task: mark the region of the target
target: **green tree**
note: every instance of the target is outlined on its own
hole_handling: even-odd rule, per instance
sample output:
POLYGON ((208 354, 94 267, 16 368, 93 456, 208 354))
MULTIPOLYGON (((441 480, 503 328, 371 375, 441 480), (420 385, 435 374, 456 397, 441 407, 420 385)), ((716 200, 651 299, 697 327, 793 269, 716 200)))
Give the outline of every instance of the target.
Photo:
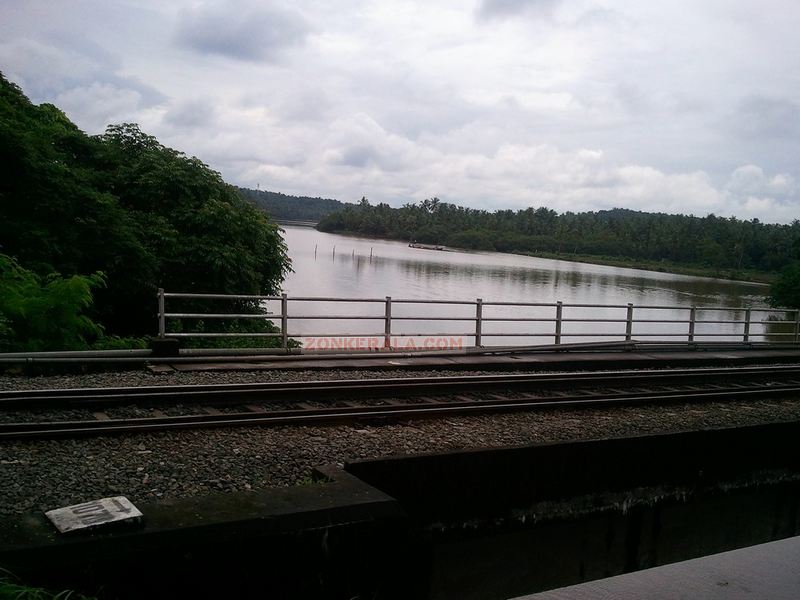
POLYGON ((318 221, 323 217, 331 213, 344 208, 346 204, 334 199, 324 199, 319 197, 291 196, 276 192, 243 188, 237 188, 238 192, 247 200, 268 213, 271 218, 278 220, 289 220, 318 221))
POLYGON ((317 227, 323 231, 365 234, 473 249, 491 249, 527 253, 581 254, 617 260, 670 261, 692 267, 701 267, 717 274, 737 272, 742 269, 773 272, 787 265, 792 259, 791 244, 800 238, 800 222, 796 221, 790 225, 766 225, 755 219, 747 221, 710 215, 703 218, 619 209, 580 213, 567 212, 560 215, 548 208, 529 208, 518 211, 503 210, 492 213, 453 205, 432 198, 394 210, 383 203, 372 207, 367 201, 324 216, 317 227))
MULTIPOLYGON (((144 133, 134 124, 111 125, 100 139, 103 143, 102 161, 114 166, 104 183, 105 190, 116 195, 137 229, 137 236, 152 258, 152 266, 142 279, 114 289, 116 295, 108 306, 126 306, 125 317, 106 316, 116 331, 122 331, 133 315, 139 319, 136 331, 153 325, 155 290, 160 287, 176 291, 243 294, 276 294, 289 267, 286 248, 277 226, 261 211, 245 200, 214 171, 197 159, 161 145, 155 138, 144 133)), ((246 308, 240 303, 239 307, 228 305, 227 309, 246 308)))
POLYGON ((88 276, 75 275, 64 278, 52 273, 43 279, 32 272, 23 268, 14 260, 0 253, 0 351, 82 350, 87 348, 103 335, 103 329, 83 313, 92 304, 92 290, 104 285, 103 276, 98 273, 88 276))
MULTIPOLYGON (((103 271, 107 286, 95 290, 95 300, 86 314, 101 323, 109 333, 128 336, 153 334, 156 326, 156 289, 161 286, 171 291, 243 294, 276 294, 290 265, 279 228, 200 160, 164 146, 132 124, 111 125, 102 136, 87 137, 54 105, 33 105, 18 88, 0 75, 0 162, 7 171, 0 179, 0 247, 41 278, 55 272, 68 276, 103 271)), ((233 311, 258 307, 250 302, 224 308, 233 311)))
POLYGON ((768 300, 772 306, 777 307, 800 308, 800 261, 796 261, 785 268, 778 279, 771 285, 768 300))

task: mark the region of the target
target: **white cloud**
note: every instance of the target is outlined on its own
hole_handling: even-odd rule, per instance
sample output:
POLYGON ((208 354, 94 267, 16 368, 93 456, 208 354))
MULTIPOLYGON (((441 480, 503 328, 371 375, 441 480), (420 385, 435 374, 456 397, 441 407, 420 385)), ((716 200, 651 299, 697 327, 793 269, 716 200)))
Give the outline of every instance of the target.
POLYGON ((214 54, 234 59, 254 61, 265 60, 275 60, 286 48, 303 42, 310 29, 305 21, 291 9, 266 4, 238 2, 234 5, 216 2, 196 5, 181 10, 178 16, 177 42, 202 54, 214 54))
POLYGON ((189 129, 201 127, 206 128, 212 126, 216 113, 213 103, 204 99, 192 99, 176 103, 164 114, 164 121, 178 128, 184 128, 189 129))
POLYGON ((797 195, 798 190, 793 177, 789 174, 781 173, 770 176, 766 175, 760 166, 749 164, 738 167, 732 174, 726 185, 726 189, 736 196, 752 196, 763 195, 767 197, 790 198, 797 195))
POLYGON ((477 10, 477 17, 484 19, 507 18, 516 15, 533 13, 535 15, 549 15, 554 8, 560 3, 560 0, 480 0, 477 10))
POLYGON ((142 99, 141 94, 134 90, 128 89, 122 89, 110 84, 103 84, 95 82, 85 87, 74 87, 59 94, 54 100, 54 104, 69 114, 80 114, 83 126, 90 131, 102 131, 106 124, 113 123, 135 121, 138 115, 142 99))
POLYGON ((650 3, 621 0, 480 0, 468 6, 458 0, 387 2, 378 1, 243 3, 141 0, 134 3, 103 3, 97 0, 56 3, 32 0, 0 5, 0 68, 37 102, 56 102, 82 127, 96 134, 110 121, 132 120, 164 143, 201 158, 233 183, 291 193, 402 203, 436 195, 448 201, 489 209, 547 205, 561 211, 595 210, 617 206, 656 211, 732 215, 769 221, 791 221, 799 213, 800 81, 786 75, 800 71, 800 41, 793 25, 800 20, 800 4, 777 0, 764 10, 744 0, 650 3))

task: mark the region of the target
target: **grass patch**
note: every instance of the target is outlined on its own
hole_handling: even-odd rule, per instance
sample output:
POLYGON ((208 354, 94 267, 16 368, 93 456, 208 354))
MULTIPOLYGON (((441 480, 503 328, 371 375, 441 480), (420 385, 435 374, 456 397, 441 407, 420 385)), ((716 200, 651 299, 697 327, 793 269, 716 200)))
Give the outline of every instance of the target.
POLYGON ((42 588, 32 587, 20 582, 17 577, 7 571, 0 569, 0 600, 98 600, 93 597, 89 597, 71 590, 65 590, 58 592, 52 592, 42 588))

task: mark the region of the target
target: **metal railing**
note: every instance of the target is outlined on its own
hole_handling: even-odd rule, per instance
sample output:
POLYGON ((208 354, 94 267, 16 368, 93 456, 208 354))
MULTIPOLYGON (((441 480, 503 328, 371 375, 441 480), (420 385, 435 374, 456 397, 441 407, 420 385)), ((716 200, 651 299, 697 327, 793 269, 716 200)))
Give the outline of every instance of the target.
MULTIPOLYGON (((800 339, 800 310, 776 308, 655 305, 512 302, 475 300, 446 300, 391 298, 290 297, 285 294, 279 296, 173 293, 158 289, 158 337, 194 338, 280 338, 280 347, 287 348, 291 340, 330 339, 359 339, 362 347, 392 349, 403 345, 399 341, 417 338, 448 340, 470 340, 474 347, 492 346, 485 342, 495 339, 544 338, 559 346, 565 339, 588 338, 605 340, 646 341, 667 340, 693 342, 715 338, 743 342, 772 341, 797 343, 800 339), (182 321, 227 319, 255 319, 271 321, 275 331, 244 332, 218 331, 169 331, 169 324, 178 319, 182 321), (244 313, 204 312, 167 312, 166 304, 169 299, 257 302, 272 312, 244 313), (329 326, 345 324, 343 331, 315 329, 313 324, 325 321, 329 326), (379 324, 375 329, 362 331, 358 323, 373 322, 379 324), (307 309, 315 304, 322 304, 322 310, 307 309), (424 309, 423 315, 408 309, 424 309)), ((340 346, 316 349, 342 349, 340 346)))

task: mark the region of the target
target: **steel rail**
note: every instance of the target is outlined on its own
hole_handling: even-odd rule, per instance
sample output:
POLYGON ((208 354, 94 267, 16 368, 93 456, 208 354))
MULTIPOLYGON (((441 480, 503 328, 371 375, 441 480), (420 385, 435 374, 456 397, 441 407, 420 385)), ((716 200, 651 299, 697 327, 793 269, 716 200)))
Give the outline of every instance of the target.
POLYGON ((462 400, 454 402, 433 402, 419 404, 310 408, 214 415, 166 416, 87 421, 67 421, 39 423, 0 423, 0 439, 32 439, 177 430, 181 429, 244 426, 310 425, 340 421, 433 417, 448 414, 463 415, 539 409, 581 408, 661 402, 666 403, 689 402, 774 396, 800 392, 800 383, 783 385, 721 388, 717 385, 704 390, 684 391, 680 390, 668 391, 660 390, 642 393, 585 394, 552 398, 496 398, 485 400, 462 400))
POLYGON ((312 394, 316 397, 358 397, 442 393, 454 393, 494 389, 537 389, 614 384, 620 386, 702 381, 710 378, 732 380, 772 377, 800 378, 800 365, 771 365, 727 368, 716 367, 661 370, 623 370, 557 373, 502 374, 405 378, 394 378, 229 384, 127 387, 105 388, 39 389, 0 391, 0 409, 22 409, 38 407, 74 407, 82 405, 109 405, 141 402, 180 403, 195 402, 238 402, 245 399, 280 400, 312 394))

